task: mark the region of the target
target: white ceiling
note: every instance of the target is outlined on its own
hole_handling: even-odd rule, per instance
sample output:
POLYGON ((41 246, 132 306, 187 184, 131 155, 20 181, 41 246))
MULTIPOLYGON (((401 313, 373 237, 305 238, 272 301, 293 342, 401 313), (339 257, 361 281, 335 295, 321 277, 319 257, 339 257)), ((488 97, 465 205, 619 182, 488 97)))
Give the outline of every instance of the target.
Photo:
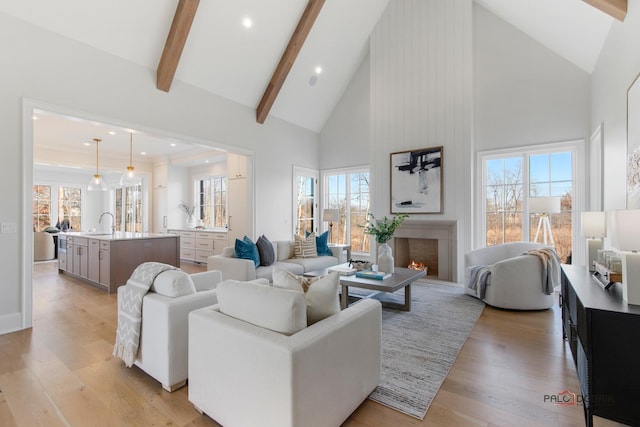
MULTIPOLYGON (((285 47, 306 5, 308 0, 201 0, 174 80, 196 86, 254 109, 258 104, 285 47), (247 29, 241 25, 244 17, 253 19, 253 28, 247 29)), ((390 0, 327 0, 298 57, 271 111, 270 115, 317 132, 322 128, 368 50, 368 37, 390 0), (308 84, 318 65, 324 68, 315 85, 308 84)), ((0 11, 118 56, 155 71, 175 12, 178 0, 112 0, 105 2, 78 0, 21 0, 0 2, 0 11)), ((592 72, 613 19, 580 0, 474 0, 479 4, 586 71, 592 72)), ((111 155, 128 157, 128 130, 119 128, 117 137, 106 134, 113 127, 51 115, 34 124, 36 138, 35 147, 53 144, 60 149, 73 151, 101 133, 105 141, 100 152, 114 150, 111 155)), ((134 151, 147 151, 149 157, 197 149, 163 137, 136 131, 134 138, 134 151), (168 148, 170 142, 179 146, 168 148)))

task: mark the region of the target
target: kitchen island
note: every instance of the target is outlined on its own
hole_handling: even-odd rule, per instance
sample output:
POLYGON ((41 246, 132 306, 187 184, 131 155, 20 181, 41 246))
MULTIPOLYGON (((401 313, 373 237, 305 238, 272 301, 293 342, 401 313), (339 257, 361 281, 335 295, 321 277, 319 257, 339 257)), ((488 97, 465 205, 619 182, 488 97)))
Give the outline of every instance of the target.
POLYGON ((120 286, 124 285, 137 266, 144 262, 152 261, 164 263, 180 267, 180 237, 172 234, 119 232, 112 233, 68 232, 59 234, 58 241, 58 267, 59 273, 69 274, 92 285, 105 290, 109 293, 114 292, 120 286))

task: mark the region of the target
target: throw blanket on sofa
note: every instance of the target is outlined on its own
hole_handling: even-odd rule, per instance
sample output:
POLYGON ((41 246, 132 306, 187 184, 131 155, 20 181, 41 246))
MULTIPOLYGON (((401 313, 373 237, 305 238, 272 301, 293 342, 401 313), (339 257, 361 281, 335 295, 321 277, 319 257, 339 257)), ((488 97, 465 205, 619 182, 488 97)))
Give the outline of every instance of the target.
POLYGON ((136 268, 126 283, 123 298, 118 300, 118 322, 113 355, 122 359, 127 367, 131 367, 135 360, 138 350, 142 317, 142 300, 151 287, 157 275, 164 271, 177 268, 173 266, 166 264, 154 262, 145 262, 136 268))
POLYGON ((474 291, 476 296, 481 299, 484 299, 485 295, 486 287, 491 270, 492 265, 479 265, 470 267, 470 273, 468 281, 466 287, 474 291))
POLYGON ((560 261, 557 254, 553 248, 542 248, 540 249, 532 249, 522 254, 525 255, 532 255, 536 256, 541 260, 543 268, 542 271, 542 290, 545 294, 549 295, 553 294, 555 286, 559 286, 560 274, 560 261))

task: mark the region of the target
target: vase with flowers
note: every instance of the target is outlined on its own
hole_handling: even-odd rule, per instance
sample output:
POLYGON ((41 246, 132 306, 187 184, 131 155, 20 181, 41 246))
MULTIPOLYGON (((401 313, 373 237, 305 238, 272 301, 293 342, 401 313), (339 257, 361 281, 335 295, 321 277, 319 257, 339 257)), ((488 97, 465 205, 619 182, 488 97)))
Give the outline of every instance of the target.
POLYGON ((391 248, 387 242, 392 238, 395 231, 409 215, 405 214, 396 214, 390 219, 385 216, 382 220, 376 220, 373 214, 368 213, 367 217, 367 221, 364 226, 364 233, 375 237, 377 244, 379 242, 377 262, 379 271, 390 273, 394 273, 394 261, 391 248))
POLYGON ((196 206, 194 205, 190 205, 183 201, 181 201, 178 206, 180 210, 182 210, 186 214, 188 218, 187 217, 186 227, 189 228, 195 228, 195 210, 196 206))

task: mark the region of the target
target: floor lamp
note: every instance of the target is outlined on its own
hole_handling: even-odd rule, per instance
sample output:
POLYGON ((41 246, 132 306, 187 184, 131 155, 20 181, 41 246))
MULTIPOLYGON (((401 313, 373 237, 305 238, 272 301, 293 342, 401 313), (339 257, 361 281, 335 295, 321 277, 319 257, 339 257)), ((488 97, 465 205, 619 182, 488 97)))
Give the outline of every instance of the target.
POLYGON ((581 213, 581 231, 586 240, 586 265, 588 270, 592 272, 596 270, 595 265, 597 258, 597 251, 603 247, 602 238, 606 236, 606 213, 599 211, 586 211, 581 213))
POLYGON ((549 214, 561 212, 560 197, 535 197, 529 199, 529 212, 539 214, 540 218, 538 223, 537 230, 535 235, 534 242, 538 242, 542 230, 543 244, 548 245, 555 246, 550 222, 549 218, 549 214))
POLYGON ((323 220, 329 223, 329 243, 333 242, 332 241, 332 232, 333 222, 335 221, 339 221, 339 210, 337 209, 324 209, 323 212, 323 220))
POLYGON ((640 305, 640 252, 640 226, 640 210, 616 210, 611 213, 611 246, 620 251, 622 263, 622 278, 623 300, 630 304, 640 305))

